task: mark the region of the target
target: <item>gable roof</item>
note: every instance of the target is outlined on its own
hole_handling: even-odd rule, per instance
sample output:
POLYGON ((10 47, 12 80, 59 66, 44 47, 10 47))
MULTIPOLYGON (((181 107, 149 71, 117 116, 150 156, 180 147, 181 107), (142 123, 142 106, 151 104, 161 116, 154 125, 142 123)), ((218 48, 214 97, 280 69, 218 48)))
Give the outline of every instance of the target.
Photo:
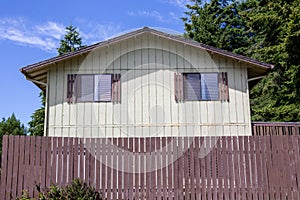
POLYGON ((33 64, 24 67, 19 70, 24 74, 26 78, 32 81, 40 88, 45 91, 45 86, 47 82, 47 67, 52 64, 53 64, 78 56, 86 54, 92 51, 97 48, 101 47, 115 43, 143 34, 147 33, 187 45, 188 45, 207 51, 212 54, 215 54, 226 57, 231 58, 240 62, 248 63, 249 67, 249 78, 258 77, 266 74, 269 70, 273 68, 273 65, 258 61, 254 59, 217 48, 207 45, 199 43, 195 41, 178 36, 166 33, 153 29, 146 27, 140 29, 109 39, 105 41, 101 42, 85 47, 73 52, 68 53, 55 57, 33 64))

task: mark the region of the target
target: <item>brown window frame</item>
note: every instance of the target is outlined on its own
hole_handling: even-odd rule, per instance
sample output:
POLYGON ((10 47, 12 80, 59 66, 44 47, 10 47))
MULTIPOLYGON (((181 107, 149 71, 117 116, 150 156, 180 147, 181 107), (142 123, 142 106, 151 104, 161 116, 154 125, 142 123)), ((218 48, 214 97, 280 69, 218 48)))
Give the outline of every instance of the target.
MULTIPOLYGON (((176 102, 193 101, 214 101, 229 102, 229 94, 228 81, 228 77, 227 72, 210 72, 198 73, 193 72, 189 73, 190 72, 186 72, 182 73, 175 73, 174 76, 174 84, 175 100, 176 102), (201 84, 201 73, 202 74, 212 74, 214 73, 218 74, 217 75, 217 82, 218 98, 208 99, 206 99, 202 98, 202 91, 200 91, 201 98, 195 99, 188 99, 186 93, 187 91, 186 78, 188 74, 199 74, 199 80, 201 84)), ((200 90, 201 90, 201 85, 199 86, 200 90)))
POLYGON ((121 75, 119 74, 68 74, 67 77, 67 101, 70 105, 71 103, 84 102, 100 102, 98 103, 106 102, 121 103, 121 75), (95 77, 100 76, 102 75, 109 75, 111 76, 110 89, 110 98, 108 99, 106 98, 102 99, 100 97, 99 101, 95 95, 95 77), (80 98, 84 98, 79 95, 80 92, 81 94, 81 84, 82 78, 80 78, 85 76, 91 76, 92 78, 91 83, 93 84, 93 88, 89 88, 92 92, 93 96, 86 99, 86 100, 80 98))

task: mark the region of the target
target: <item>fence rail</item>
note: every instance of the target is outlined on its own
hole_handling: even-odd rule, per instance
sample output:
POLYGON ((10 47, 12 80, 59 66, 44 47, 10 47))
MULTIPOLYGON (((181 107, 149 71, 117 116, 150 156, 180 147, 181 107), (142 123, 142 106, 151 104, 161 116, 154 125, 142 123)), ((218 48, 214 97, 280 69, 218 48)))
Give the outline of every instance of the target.
POLYGON ((4 136, 3 143, 1 179, 0 195, 2 199, 10 199, 21 195, 22 190, 27 190, 31 196, 37 196, 36 183, 42 188, 51 184, 62 186, 78 177, 102 192, 104 198, 109 199, 223 199, 240 199, 244 200, 251 199, 299 199, 300 161, 299 149, 300 135, 278 136, 225 137, 223 137, 135 138, 91 139, 44 137, 4 136))
POLYGON ((252 122, 252 135, 300 135, 300 122, 252 122))

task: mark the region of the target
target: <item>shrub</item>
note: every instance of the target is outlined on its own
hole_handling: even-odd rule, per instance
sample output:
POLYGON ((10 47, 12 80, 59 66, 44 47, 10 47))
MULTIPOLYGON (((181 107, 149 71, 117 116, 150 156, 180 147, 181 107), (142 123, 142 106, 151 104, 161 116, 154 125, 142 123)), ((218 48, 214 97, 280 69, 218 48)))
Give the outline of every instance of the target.
MULTIPOLYGON (((89 186, 84 182, 79 179, 75 179, 70 183, 64 187, 52 186, 48 188, 46 188, 41 191, 39 191, 39 200, 101 200, 101 194, 94 188, 90 186, 89 186)), ((17 200, 30 200, 30 198, 26 192, 23 192, 23 194, 21 198, 17 198, 17 200)), ((38 190, 40 190, 38 186, 38 190)))

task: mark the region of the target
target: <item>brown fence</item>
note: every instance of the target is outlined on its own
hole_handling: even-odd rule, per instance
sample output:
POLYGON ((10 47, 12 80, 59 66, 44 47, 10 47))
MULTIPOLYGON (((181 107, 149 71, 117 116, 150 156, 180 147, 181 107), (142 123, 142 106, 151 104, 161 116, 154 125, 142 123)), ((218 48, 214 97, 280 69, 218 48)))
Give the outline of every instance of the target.
POLYGON ((291 136, 263 136, 239 137, 153 138, 125 138, 103 139, 90 139, 42 137, 4 136, 3 141, 2 166, 0 194, 1 199, 9 199, 20 195, 22 190, 26 190, 35 197, 37 193, 35 185, 39 184, 42 188, 51 184, 64 185, 77 177, 81 178, 101 191, 104 197, 108 199, 224 199, 299 199, 300 162, 299 149, 300 136, 293 135, 291 136))
POLYGON ((252 135, 300 135, 300 122, 252 122, 252 135))

